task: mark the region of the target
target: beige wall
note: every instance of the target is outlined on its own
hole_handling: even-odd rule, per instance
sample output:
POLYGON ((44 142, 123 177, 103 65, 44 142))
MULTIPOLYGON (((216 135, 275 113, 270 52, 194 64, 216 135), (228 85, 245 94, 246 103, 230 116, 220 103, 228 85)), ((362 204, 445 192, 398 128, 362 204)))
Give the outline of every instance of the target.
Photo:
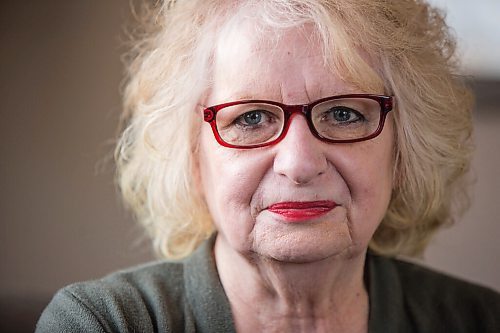
POLYGON ((456 225, 439 233, 428 249, 426 259, 428 265, 464 278, 471 281, 475 281, 494 288, 500 291, 500 186, 500 94, 497 93, 497 106, 493 108, 482 110, 475 123, 476 149, 473 164, 473 170, 475 181, 475 186, 472 192, 472 207, 456 225))
MULTIPOLYGON (((0 331, 5 331, 9 320, 19 320, 18 331, 29 331, 38 311, 58 288, 71 282, 98 277, 111 271, 151 259, 148 242, 141 242, 141 232, 121 207, 113 186, 112 166, 103 162, 113 149, 112 140, 120 110, 119 88, 122 72, 120 61, 122 28, 128 16, 128 1, 118 0, 60 1, 0 1, 0 182, 0 326, 0 331)), ((441 234, 432 245, 428 254, 428 263, 447 272, 500 289, 500 270, 497 258, 500 254, 500 243, 496 240, 500 233, 500 153, 500 112, 499 108, 482 113, 477 119, 478 149, 475 162, 478 181, 473 209, 458 226, 441 234)))

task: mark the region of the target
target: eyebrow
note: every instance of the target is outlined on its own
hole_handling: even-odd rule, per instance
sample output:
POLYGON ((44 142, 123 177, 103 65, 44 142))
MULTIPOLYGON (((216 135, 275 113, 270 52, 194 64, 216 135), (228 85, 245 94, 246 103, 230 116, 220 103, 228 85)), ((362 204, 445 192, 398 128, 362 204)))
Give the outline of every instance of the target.
POLYGON ((253 91, 241 90, 237 91, 233 91, 226 95, 226 97, 229 97, 232 101, 247 100, 255 100, 257 99, 266 100, 270 98, 270 95, 271 89, 264 89, 262 92, 261 89, 256 89, 253 91))
POLYGON ((263 99, 267 99, 269 98, 265 98, 254 96, 256 95, 242 94, 236 94, 234 98, 233 99, 234 101, 245 100, 256 100, 263 99))

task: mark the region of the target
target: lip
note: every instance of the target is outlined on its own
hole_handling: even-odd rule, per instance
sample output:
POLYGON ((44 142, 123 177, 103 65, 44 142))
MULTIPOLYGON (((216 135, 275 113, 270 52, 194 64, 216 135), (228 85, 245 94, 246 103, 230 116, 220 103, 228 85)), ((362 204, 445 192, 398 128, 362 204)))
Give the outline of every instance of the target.
POLYGON ((290 202, 282 202, 276 203, 268 207, 268 211, 278 215, 283 218, 287 222, 305 222, 315 218, 317 218, 328 213, 338 205, 333 201, 323 200, 325 201, 290 202))

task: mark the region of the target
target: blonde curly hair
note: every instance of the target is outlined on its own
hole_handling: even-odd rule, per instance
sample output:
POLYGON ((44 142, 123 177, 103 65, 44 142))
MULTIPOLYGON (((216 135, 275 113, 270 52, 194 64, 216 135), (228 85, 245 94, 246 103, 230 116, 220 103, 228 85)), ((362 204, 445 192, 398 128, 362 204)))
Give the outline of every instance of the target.
POLYGON ((467 204, 466 175, 470 165, 472 124, 471 118, 472 96, 457 74, 454 41, 439 11, 420 0, 176 0, 146 6, 139 12, 140 26, 127 57, 127 78, 124 94, 124 127, 116 150, 117 180, 125 201, 152 237, 155 248, 160 255, 172 258, 188 256, 198 244, 212 233, 214 228, 206 206, 196 189, 194 154, 197 148, 201 115, 197 113, 198 104, 210 86, 210 68, 217 39, 223 29, 229 29, 250 14, 256 23, 256 38, 268 38, 262 31, 286 29, 308 24, 313 26, 322 44, 325 62, 342 75, 344 80, 366 87, 374 82, 382 83, 387 93, 395 96, 397 107, 393 114, 395 126, 394 188, 388 210, 370 243, 371 250, 384 255, 416 255, 421 253, 436 230, 452 221, 467 204), (379 65, 371 66, 361 54, 360 49, 379 65))

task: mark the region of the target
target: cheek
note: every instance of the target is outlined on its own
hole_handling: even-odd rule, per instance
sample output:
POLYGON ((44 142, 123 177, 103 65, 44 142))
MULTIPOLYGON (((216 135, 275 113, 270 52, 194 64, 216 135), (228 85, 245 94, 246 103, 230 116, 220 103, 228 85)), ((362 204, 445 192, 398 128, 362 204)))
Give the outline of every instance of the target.
POLYGON ((254 224, 250 203, 261 181, 268 169, 265 165, 269 165, 263 159, 255 155, 256 151, 249 151, 226 148, 221 146, 214 140, 212 132, 203 129, 200 137, 199 162, 202 195, 204 195, 208 208, 218 231, 229 239, 236 239, 240 242, 250 234, 254 224))
POLYGON ((364 144, 357 143, 355 154, 351 149, 349 159, 343 165, 342 173, 349 189, 351 196, 351 202, 349 212, 349 219, 351 222, 352 228, 365 238, 371 238, 371 236, 380 223, 384 216, 390 201, 392 191, 393 177, 393 141, 390 136, 380 137, 380 140, 368 141, 364 144))
POLYGON ((391 152, 380 152, 380 154, 371 154, 366 151, 366 153, 359 154, 362 156, 357 162, 354 160, 348 177, 353 197, 353 200, 360 201, 364 199, 367 200, 376 200, 381 196, 385 197, 392 190, 392 156, 391 152))

